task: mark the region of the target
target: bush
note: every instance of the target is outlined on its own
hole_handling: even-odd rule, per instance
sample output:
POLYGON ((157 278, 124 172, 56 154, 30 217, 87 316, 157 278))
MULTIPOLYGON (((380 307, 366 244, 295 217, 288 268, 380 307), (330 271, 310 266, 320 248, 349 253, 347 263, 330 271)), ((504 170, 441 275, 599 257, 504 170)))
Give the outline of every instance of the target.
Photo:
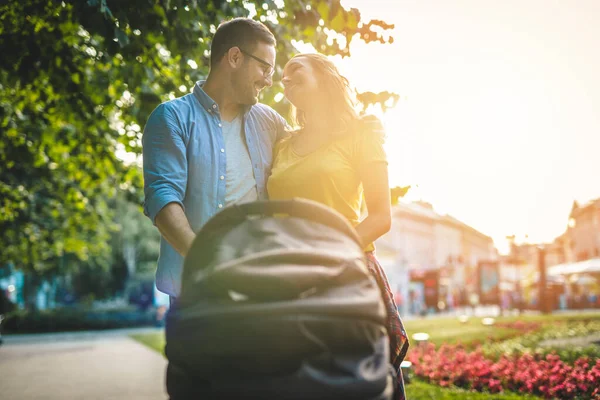
POLYGON ((540 359, 544 358, 547 354, 557 354, 563 362, 573 363, 578 359, 582 357, 588 357, 592 359, 600 358, 600 346, 593 344, 589 344, 575 345, 569 342, 563 346, 544 346, 542 342, 557 339, 582 338, 600 332, 600 321, 596 320, 585 320, 583 321, 571 321, 558 323, 539 331, 530 332, 514 338, 500 342, 489 342, 483 346, 482 350, 486 357, 498 360, 501 356, 508 354, 519 355, 525 353, 529 353, 540 359))
POLYGON ((69 331, 98 330, 133 327, 138 326, 149 326, 155 324, 155 313, 152 308, 145 312, 140 312, 135 307, 121 309, 97 311, 97 310, 73 308, 64 308, 34 312, 19 310, 8 315, 3 323, 4 333, 39 333, 69 331))

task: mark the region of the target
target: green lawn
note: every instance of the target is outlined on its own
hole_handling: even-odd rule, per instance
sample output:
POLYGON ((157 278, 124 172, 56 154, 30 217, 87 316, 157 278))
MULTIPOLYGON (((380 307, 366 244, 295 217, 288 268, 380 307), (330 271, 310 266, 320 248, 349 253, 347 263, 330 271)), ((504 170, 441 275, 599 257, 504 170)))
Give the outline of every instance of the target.
POLYGON ((480 400, 498 399, 509 400, 540 399, 534 396, 511 393, 494 394, 473 392, 468 391, 458 388, 441 388, 440 386, 434 385, 419 381, 414 381, 406 385, 406 394, 408 400, 480 400))
POLYGON ((152 349, 164 355, 165 338, 164 333, 159 333, 137 334, 130 335, 130 337, 152 349))
MULTIPOLYGON (((429 341, 437 345, 445 343, 454 343, 459 342, 466 344, 474 341, 483 342, 490 338, 501 339, 519 333, 517 330, 495 327, 497 326, 484 326, 482 323, 482 318, 471 317, 467 323, 461 323, 457 318, 446 317, 442 318, 437 318, 415 319, 405 321, 405 327, 410 337, 415 333, 422 332, 430 334, 429 341)), ((513 322, 517 321, 528 322, 536 322, 546 324, 563 321, 587 319, 600 319, 600 311, 595 313, 575 314, 543 315, 526 315, 496 318, 496 322, 513 322)))
POLYGON ((515 332, 515 330, 482 325, 481 318, 472 318, 466 323, 461 323, 455 318, 411 320, 405 322, 405 327, 410 337, 414 334, 419 332, 423 332, 430 335, 429 341, 437 345, 460 342, 466 344, 476 341, 482 342, 486 340, 490 337, 497 338, 505 338, 515 332))

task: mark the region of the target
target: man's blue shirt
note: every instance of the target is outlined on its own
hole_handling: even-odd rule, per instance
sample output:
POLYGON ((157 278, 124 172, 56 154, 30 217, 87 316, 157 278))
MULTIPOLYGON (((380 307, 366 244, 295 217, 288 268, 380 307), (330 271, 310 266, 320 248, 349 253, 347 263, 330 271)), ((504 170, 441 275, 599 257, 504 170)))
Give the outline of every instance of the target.
MULTIPOLYGON (((168 204, 174 202, 182 206, 192 229, 196 232, 213 216, 225 206, 226 158, 225 146, 221 128, 221 120, 218 106, 202 89, 203 81, 195 85, 192 93, 160 105, 151 114, 144 129, 143 140, 143 165, 145 198, 144 212, 154 222, 159 211, 168 204)), ((267 199, 266 184, 271 168, 273 147, 276 140, 285 133, 286 121, 271 108, 262 104, 257 104, 245 109, 243 122, 246 142, 252 164, 259 199, 267 199)), ((181 290, 181 273, 184 259, 162 237, 156 277, 157 289, 176 298, 181 290)))

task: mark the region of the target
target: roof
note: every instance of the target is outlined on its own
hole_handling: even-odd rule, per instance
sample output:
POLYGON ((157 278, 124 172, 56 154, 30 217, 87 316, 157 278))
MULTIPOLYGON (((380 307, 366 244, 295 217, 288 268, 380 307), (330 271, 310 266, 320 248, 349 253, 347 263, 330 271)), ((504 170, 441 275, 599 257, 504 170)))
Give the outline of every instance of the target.
POLYGON ((424 202, 410 202, 399 201, 397 205, 393 206, 392 211, 392 216, 397 216, 401 214, 409 215, 415 218, 424 219, 432 222, 437 222, 455 226, 485 240, 493 243, 493 239, 489 236, 486 235, 469 225, 448 214, 442 215, 437 213, 430 205, 426 206, 424 202))
POLYGON ((440 215, 435 212, 432 208, 426 207, 417 203, 413 202, 409 203, 400 201, 392 209, 392 215, 403 214, 409 214, 414 216, 432 220, 436 220, 440 218, 440 215))
POLYGON ((476 229, 469 225, 455 218, 450 215, 447 214, 442 217, 446 222, 457 225, 462 228, 469 231, 475 235, 490 241, 491 242, 493 241, 492 238, 482 233, 476 229))
POLYGON ((566 263, 553 266, 548 268, 548 275, 561 275, 576 274, 594 272, 600 272, 600 258, 593 258, 588 260, 572 263, 566 263))
POLYGON ((570 215, 570 218, 573 218, 585 213, 589 211, 594 208, 596 208, 600 209, 600 198, 598 198, 590 201, 583 205, 579 206, 577 202, 574 202, 573 205, 570 215))

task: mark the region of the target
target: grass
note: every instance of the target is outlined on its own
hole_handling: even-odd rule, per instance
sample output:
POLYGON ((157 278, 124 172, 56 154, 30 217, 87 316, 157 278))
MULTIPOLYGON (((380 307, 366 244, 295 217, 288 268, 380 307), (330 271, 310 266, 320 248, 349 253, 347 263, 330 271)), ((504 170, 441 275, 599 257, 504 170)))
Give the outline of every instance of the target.
MULTIPOLYGON (((505 339, 520 333, 514 329, 500 328, 496 326, 484 326, 481 322, 482 318, 472 317, 465 323, 461 323, 457 318, 449 317, 443 318, 430 318, 409 320, 405 321, 405 327, 410 337, 416 332, 424 332, 430 335, 429 341, 437 345, 460 342, 464 344, 472 343, 476 341, 482 343, 490 339, 505 339)), ((592 319, 596 320, 600 319, 600 311, 595 313, 575 314, 541 315, 527 315, 504 317, 496 318, 496 322, 513 322, 517 321, 526 322, 535 322, 545 324, 550 324, 555 322, 588 319, 592 319)))
POLYGON ((165 336, 163 332, 159 333, 137 334, 130 335, 130 337, 148 347, 164 355, 165 340, 165 336))
POLYGON ((491 337, 499 339, 507 337, 516 332, 515 330, 482 325, 480 318, 472 318, 466 323, 462 323, 454 318, 448 318, 440 319, 435 319, 411 320, 405 322, 405 327, 410 337, 415 333, 420 332, 424 332, 430 334, 429 341, 437 345, 460 342, 466 344, 477 341, 482 342, 491 337))
POLYGON ((511 400, 538 399, 538 397, 513 393, 492 394, 467 391, 459 388, 443 388, 439 386, 430 384, 420 381, 413 381, 411 383, 406 385, 406 391, 407 399, 412 400, 424 400, 428 399, 437 400, 483 400, 496 399, 511 400))

